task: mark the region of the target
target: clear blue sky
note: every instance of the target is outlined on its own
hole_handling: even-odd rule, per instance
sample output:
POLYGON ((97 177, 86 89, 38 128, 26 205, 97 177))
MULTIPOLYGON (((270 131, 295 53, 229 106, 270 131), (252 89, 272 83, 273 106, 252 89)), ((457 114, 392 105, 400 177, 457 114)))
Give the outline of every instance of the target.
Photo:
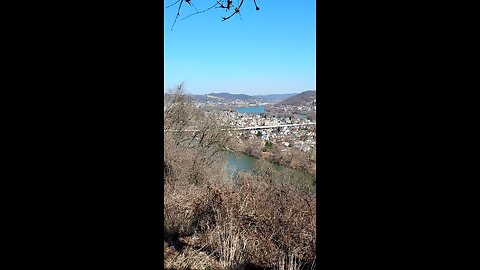
MULTIPOLYGON (((179 18, 171 32, 178 6, 165 9, 164 30, 164 90, 174 87, 181 82, 185 82, 187 93, 204 94, 214 92, 226 92, 236 94, 271 94, 296 93, 316 89, 316 0, 256 0, 260 10, 256 12, 253 0, 245 0, 241 10, 241 19, 238 14, 223 22, 221 17, 230 14, 223 9, 215 9, 180 20, 186 16, 195 12, 194 8, 184 3, 179 18)), ((200 11, 214 5, 215 0, 190 0, 200 11)), ((165 7, 175 2, 175 0, 165 0, 165 7)), ((237 6, 238 0, 232 1, 237 6)))

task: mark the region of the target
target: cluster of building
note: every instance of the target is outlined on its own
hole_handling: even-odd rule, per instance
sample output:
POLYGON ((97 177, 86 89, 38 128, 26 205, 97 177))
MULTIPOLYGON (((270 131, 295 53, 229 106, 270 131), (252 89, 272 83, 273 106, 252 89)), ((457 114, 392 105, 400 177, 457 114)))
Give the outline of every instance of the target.
MULTIPOLYGON (((196 106, 204 108, 206 113, 211 113, 215 114, 216 119, 221 120, 221 125, 233 128, 231 135, 238 139, 239 144, 248 143, 247 141, 261 141, 264 146, 273 144, 281 149, 281 151, 288 151, 289 148, 297 148, 305 151, 316 150, 316 100, 306 101, 300 102, 296 105, 276 103, 263 103, 258 100, 223 99, 209 96, 209 99, 197 100, 194 102, 196 106), (241 113, 234 110, 239 107, 251 107, 253 106, 264 106, 264 112, 260 113, 241 113)), ((192 130, 196 127, 188 127, 192 130)))
POLYGON ((267 112, 262 114, 240 113, 231 111, 222 111, 218 112, 218 118, 223 120, 224 124, 231 127, 244 128, 251 128, 232 131, 231 134, 237 138, 243 140, 256 140, 260 139, 264 145, 268 142, 275 144, 283 150, 280 151, 287 151, 291 146, 306 151, 315 150, 316 146, 316 122, 301 114, 296 114, 280 116, 274 113, 267 112))
POLYGON ((250 100, 230 99, 224 99, 217 98, 210 100, 206 100, 202 102, 197 102, 197 103, 199 107, 206 106, 213 106, 232 107, 239 107, 256 106, 265 105, 268 103, 263 103, 256 100, 250 100))
POLYGON ((316 119, 316 100, 300 105, 288 105, 280 104, 270 105, 265 108, 271 116, 272 115, 279 117, 285 117, 290 116, 296 118, 307 118, 313 121, 317 120, 316 119))

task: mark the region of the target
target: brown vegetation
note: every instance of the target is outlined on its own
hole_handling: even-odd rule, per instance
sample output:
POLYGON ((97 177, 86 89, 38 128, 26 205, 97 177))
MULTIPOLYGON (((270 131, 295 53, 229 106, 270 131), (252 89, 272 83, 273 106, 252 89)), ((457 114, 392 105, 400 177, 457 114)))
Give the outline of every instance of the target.
POLYGON ((316 175, 316 152, 314 151, 305 152, 293 147, 288 148, 288 151, 281 152, 283 148, 276 145, 271 146, 269 149, 264 146, 265 143, 258 138, 252 138, 248 140, 244 140, 242 146, 231 147, 239 152, 241 152, 256 158, 262 159, 310 174, 314 176, 316 175), (262 150, 266 150, 268 152, 263 152, 262 150))
MULTIPOLYGON (((226 132, 213 123, 214 119, 210 119, 181 99, 181 91, 177 100, 177 107, 172 103, 166 110, 166 130, 185 128, 196 126, 200 131, 196 133, 186 132, 165 132, 164 187, 164 232, 166 241, 164 253, 165 257, 164 265, 166 269, 244 269, 249 266, 282 269, 299 269, 306 266, 315 266, 316 226, 315 195, 306 193, 285 182, 279 181, 268 162, 261 163, 253 173, 241 173, 230 179, 225 172, 224 165, 218 157, 228 142, 226 132)), ((280 177, 288 178, 288 174, 280 177)))

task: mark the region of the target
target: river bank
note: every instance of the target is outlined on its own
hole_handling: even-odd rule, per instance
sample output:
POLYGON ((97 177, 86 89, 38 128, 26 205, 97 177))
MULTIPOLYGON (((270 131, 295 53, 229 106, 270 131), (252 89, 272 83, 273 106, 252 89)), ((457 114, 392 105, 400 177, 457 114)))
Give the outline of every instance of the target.
POLYGON ((254 173, 258 172, 262 173, 267 167, 263 167, 267 164, 261 162, 262 160, 271 164, 272 173, 276 175, 274 178, 281 182, 289 183, 309 192, 315 192, 316 187, 316 178, 314 175, 279 164, 271 162, 265 159, 260 158, 240 152, 232 151, 228 151, 225 157, 226 159, 227 172, 232 177, 241 172, 254 173))
POLYGON ((288 149, 291 151, 282 151, 279 149, 268 149, 264 146, 257 145, 258 143, 253 144, 240 147, 236 147, 230 151, 243 154, 257 159, 261 159, 272 163, 277 165, 284 166, 291 169, 300 171, 308 174, 312 176, 312 177, 316 177, 316 154, 312 155, 295 149, 288 149))

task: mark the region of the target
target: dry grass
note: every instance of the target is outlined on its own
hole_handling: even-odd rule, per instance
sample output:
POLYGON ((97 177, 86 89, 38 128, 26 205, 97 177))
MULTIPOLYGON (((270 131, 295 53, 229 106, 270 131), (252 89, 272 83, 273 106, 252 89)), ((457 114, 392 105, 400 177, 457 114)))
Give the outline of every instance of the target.
POLYGON ((215 259, 206 252, 199 249, 188 247, 181 251, 174 251, 169 247, 164 248, 164 269, 173 269, 180 270, 186 269, 199 270, 216 269, 220 269, 221 267, 215 259))
POLYGON ((219 262, 222 269, 244 269, 244 267, 246 256, 245 257, 246 242, 241 232, 237 226, 232 224, 224 224, 216 226, 213 231, 209 233, 209 240, 210 246, 217 247, 216 252, 219 257, 219 262))
POLYGON ((290 268, 305 263, 312 263, 315 258, 316 229, 315 214, 315 197, 301 192, 287 185, 281 185, 260 181, 249 175, 244 175, 239 177, 237 186, 224 183, 207 183, 200 185, 176 185, 174 189, 166 188, 165 199, 165 226, 169 234, 179 236, 191 234, 195 232, 204 236, 201 244, 206 246, 215 254, 222 269, 241 269, 247 263, 263 267, 275 267, 291 250, 295 250, 295 258, 287 257, 286 263, 290 268))

